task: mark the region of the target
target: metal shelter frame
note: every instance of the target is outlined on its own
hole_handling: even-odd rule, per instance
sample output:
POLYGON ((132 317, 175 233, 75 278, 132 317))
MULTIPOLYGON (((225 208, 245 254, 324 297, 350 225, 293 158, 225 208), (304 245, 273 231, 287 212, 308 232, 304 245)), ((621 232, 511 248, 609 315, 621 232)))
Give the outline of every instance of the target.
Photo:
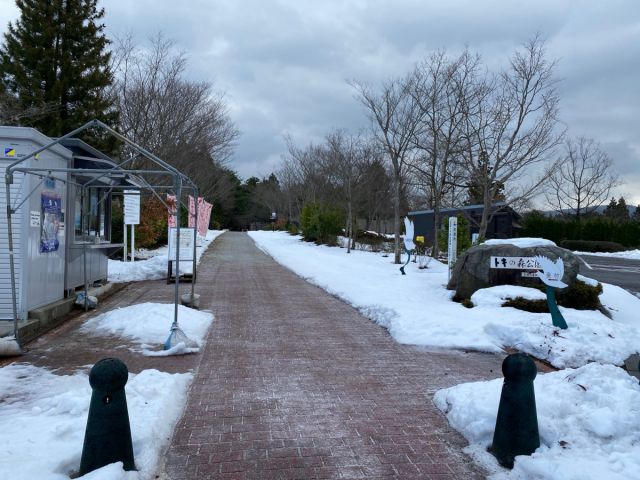
MULTIPOLYGON (((18 319, 12 216, 27 200, 47 178, 58 180, 68 185, 71 184, 82 187, 84 196, 87 188, 109 189, 102 200, 113 190, 149 190, 163 205, 168 206, 157 192, 163 190, 174 191, 176 198, 176 277, 174 293, 174 318, 172 328, 177 327, 179 298, 180 231, 180 208, 182 204, 181 198, 183 189, 192 191, 196 200, 198 196, 198 188, 190 178, 171 165, 102 122, 98 120, 92 120, 84 125, 58 138, 7 166, 5 172, 5 185, 8 231, 8 241, 14 332, 18 342, 18 319), (90 128, 97 128, 105 131, 134 150, 136 154, 110 168, 101 169, 81 168, 53 168, 23 167, 19 165, 45 151, 90 128), (34 175, 42 179, 17 205, 12 206, 10 188, 14 181, 14 172, 34 175), (156 169, 129 169, 122 168, 141 156, 150 160, 156 169), (80 184, 70 180, 56 177, 55 173, 64 174, 80 174, 86 177, 93 177, 85 184, 80 184), (153 185, 143 175, 153 175, 154 179, 158 177, 171 177, 172 185, 153 185), (101 179, 129 179, 132 185, 104 185, 95 183, 101 179)), ((197 204, 194 212, 196 233, 194 237, 193 254, 193 272, 191 286, 191 299, 193 303, 196 278, 196 259, 198 212, 197 204)), ((83 241, 83 266, 85 305, 85 310, 88 310, 88 292, 86 250, 87 242, 83 241)), ((82 216, 87 212, 82 211, 82 216)))

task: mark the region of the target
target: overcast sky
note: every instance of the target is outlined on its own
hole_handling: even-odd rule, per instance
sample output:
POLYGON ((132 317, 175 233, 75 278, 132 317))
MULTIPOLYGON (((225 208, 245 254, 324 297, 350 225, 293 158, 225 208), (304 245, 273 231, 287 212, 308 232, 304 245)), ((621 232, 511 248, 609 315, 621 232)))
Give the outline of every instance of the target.
MULTIPOLYGON (((454 53, 467 46, 481 53, 488 67, 496 69, 506 62, 512 51, 538 31, 547 38, 549 57, 558 59, 557 75, 560 81, 561 117, 572 135, 587 135, 599 141, 615 162, 615 167, 626 183, 617 191, 632 203, 640 203, 640 0, 537 0, 533 1, 501 0, 347 0, 343 1, 277 0, 100 0, 106 11, 107 34, 111 36, 133 31, 139 41, 160 30, 186 52, 190 62, 189 77, 213 82, 217 90, 224 92, 234 120, 242 132, 231 166, 243 177, 268 175, 277 165, 284 150, 283 135, 290 134, 299 145, 320 140, 331 127, 342 127, 355 131, 368 127, 366 116, 346 80, 355 79, 375 84, 394 75, 402 75, 431 51, 444 48, 454 53)), ((0 0, 0 30, 19 15, 13 0, 0 0)))

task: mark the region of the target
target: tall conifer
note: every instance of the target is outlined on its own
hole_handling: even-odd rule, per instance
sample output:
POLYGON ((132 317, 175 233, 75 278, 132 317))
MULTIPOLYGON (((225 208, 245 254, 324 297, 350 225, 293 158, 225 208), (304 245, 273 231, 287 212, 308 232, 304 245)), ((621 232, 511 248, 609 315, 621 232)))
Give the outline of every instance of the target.
POLYGON ((59 136, 95 118, 112 125, 117 118, 114 101, 109 92, 113 77, 109 67, 110 53, 106 48, 109 42, 104 33, 105 26, 100 22, 104 15, 104 9, 97 7, 97 0, 15 0, 20 12, 20 18, 9 26, 0 50, 0 78, 8 95, 12 95, 21 111, 10 117, 19 118, 21 124, 35 127, 49 136, 59 136))

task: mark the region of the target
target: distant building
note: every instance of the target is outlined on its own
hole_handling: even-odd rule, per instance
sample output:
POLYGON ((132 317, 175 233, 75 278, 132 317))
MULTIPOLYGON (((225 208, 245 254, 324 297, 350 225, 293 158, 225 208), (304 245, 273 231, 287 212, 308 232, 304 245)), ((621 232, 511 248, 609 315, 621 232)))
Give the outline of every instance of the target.
MULTIPOLYGON (((495 212, 487 227, 486 238, 511 238, 516 236, 518 229, 521 228, 519 221, 521 216, 510 207, 501 202, 497 202, 492 207, 492 212, 495 212)), ((414 222, 414 230, 415 236, 424 236, 426 245, 432 245, 434 237, 434 210, 422 210, 420 211, 413 211, 408 213, 409 218, 414 222)), ((479 232, 479 226, 484 206, 480 204, 453 208, 444 208, 440 210, 441 223, 450 216, 454 216, 460 213, 466 216, 469 221, 471 235, 479 232)))

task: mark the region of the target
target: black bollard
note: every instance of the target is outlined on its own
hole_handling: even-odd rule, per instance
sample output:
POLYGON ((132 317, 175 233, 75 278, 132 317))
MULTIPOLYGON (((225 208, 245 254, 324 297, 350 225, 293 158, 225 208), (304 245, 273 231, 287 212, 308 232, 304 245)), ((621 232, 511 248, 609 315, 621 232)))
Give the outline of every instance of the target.
POLYGON ((128 379, 128 369, 123 362, 115 358, 105 358, 96 363, 90 371, 89 381, 93 391, 91 399, 79 473, 83 475, 109 464, 121 461, 125 470, 130 471, 135 469, 131 435, 125 392, 124 387, 128 379))
POLYGON ((527 354, 518 353, 507 356, 502 365, 503 374, 505 378, 502 390, 492 445, 489 450, 503 467, 513 468, 514 458, 519 455, 531 455, 540 445, 534 388, 533 383, 537 373, 535 364, 527 354))

